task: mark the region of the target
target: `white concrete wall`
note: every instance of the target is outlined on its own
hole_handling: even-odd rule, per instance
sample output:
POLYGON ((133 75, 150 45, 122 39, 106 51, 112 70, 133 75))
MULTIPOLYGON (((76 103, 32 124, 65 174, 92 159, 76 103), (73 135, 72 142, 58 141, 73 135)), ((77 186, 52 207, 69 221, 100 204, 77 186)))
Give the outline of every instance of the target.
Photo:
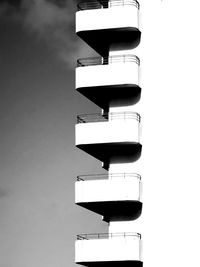
POLYGON ((121 177, 117 177, 117 178, 106 180, 79 181, 78 180, 75 184, 75 202, 91 202, 106 201, 129 200, 139 200, 140 194, 140 180, 134 177, 126 177, 128 178, 121 177))
POLYGON ((139 85, 139 65, 134 62, 117 62, 119 63, 114 63, 107 65, 99 65, 93 66, 77 67, 76 70, 76 88, 83 87, 97 86, 112 85, 134 84, 139 85))
MULTIPOLYGON (((136 167, 137 163, 139 163, 140 159, 139 161, 132 163, 120 163, 110 164, 109 169, 109 173, 121 173, 119 172, 128 173, 135 173, 137 169, 136 167)), ((141 170, 136 172, 139 174, 141 174, 141 170)))
POLYGON ((128 236, 122 236, 120 237, 114 237, 107 239, 85 240, 77 240, 75 246, 75 260, 76 262, 89 261, 112 261, 135 260, 140 260, 141 258, 140 244, 140 240, 138 237, 128 236))
POLYGON ((134 232, 134 230, 136 227, 136 221, 113 221, 109 222, 109 233, 114 233, 119 232, 117 233, 125 232, 129 233, 134 232))
POLYGON ((85 144, 99 143, 120 142, 140 142, 140 124, 137 120, 133 119, 125 119, 127 120, 121 119, 116 119, 111 121, 105 122, 80 123, 75 126, 76 144, 76 145, 85 144))
POLYGON ((85 10, 76 12, 76 32, 88 30, 104 29, 113 28, 130 27, 134 27, 138 28, 138 13, 139 13, 138 9, 134 6, 124 5, 126 6, 115 7, 103 9, 85 10))
MULTIPOLYGON (((200 18, 199 14, 200 6, 199 1, 163 0, 156 0, 150 1, 140 0, 141 8, 141 26, 142 36, 141 43, 133 52, 141 59, 141 71, 142 95, 141 100, 133 109, 142 115, 143 137, 143 149, 141 159, 132 166, 132 171, 140 173, 143 179, 143 215, 137 220, 129 223, 117 222, 111 222, 110 231, 132 228, 143 235, 143 258, 145 266, 166 267, 171 265, 176 266, 200 266, 199 251, 200 229, 200 221, 199 210, 200 196, 199 192, 200 184, 199 154, 200 144, 199 106, 200 92, 199 66, 200 58, 199 48, 200 44, 199 32, 200 18)), ((115 168, 119 171, 123 166, 119 165, 115 168)))

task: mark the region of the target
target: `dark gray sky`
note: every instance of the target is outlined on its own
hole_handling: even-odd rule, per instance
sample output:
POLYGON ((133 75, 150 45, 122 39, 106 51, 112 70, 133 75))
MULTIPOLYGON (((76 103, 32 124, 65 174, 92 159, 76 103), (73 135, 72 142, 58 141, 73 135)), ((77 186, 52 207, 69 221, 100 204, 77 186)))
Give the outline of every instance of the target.
MULTIPOLYGON (((102 223, 100 217, 86 210, 76 207, 74 203, 74 187, 75 177, 80 174, 95 173, 102 172, 100 163, 74 147, 74 127, 77 113, 97 112, 97 107, 86 99, 75 92, 74 83, 73 54, 75 59, 77 49, 85 51, 88 49, 74 43, 72 35, 73 21, 55 17, 67 9, 60 0, 60 6, 55 6, 51 0, 46 7, 46 1, 38 0, 42 8, 43 15, 38 13, 36 6, 29 7, 26 1, 25 10, 13 8, 4 3, 1 7, 0 30, 0 164, 0 234, 1 238, 0 247, 0 267, 33 267, 74 266, 74 236, 79 233, 98 232, 106 232, 106 224, 102 223), (66 25, 59 29, 60 23, 65 21, 66 25), (61 35, 66 32, 66 37, 61 35)), ((2 1, 14 4, 18 1, 2 1)))

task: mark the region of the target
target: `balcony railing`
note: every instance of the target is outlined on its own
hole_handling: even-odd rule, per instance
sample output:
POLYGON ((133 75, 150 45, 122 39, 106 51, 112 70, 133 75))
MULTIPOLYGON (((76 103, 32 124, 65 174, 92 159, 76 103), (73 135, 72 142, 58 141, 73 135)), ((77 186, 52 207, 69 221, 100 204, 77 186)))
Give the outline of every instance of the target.
POLYGON ((118 237, 122 237, 126 238, 127 237, 131 237, 141 239, 141 234, 137 233, 132 233, 125 232, 121 233, 101 233, 89 234, 85 234, 77 235, 77 240, 83 240, 100 239, 106 239, 118 237))
POLYGON ((134 6, 139 9, 140 7, 138 1, 134 0, 113 0, 109 2, 104 0, 100 0, 102 1, 88 1, 80 2, 77 6, 78 11, 89 10, 95 9, 99 9, 111 7, 120 6, 134 6))
POLYGON ((139 181, 141 180, 141 176, 139 174, 133 173, 111 173, 109 174, 104 174, 88 175, 81 175, 77 176, 77 181, 81 181, 96 180, 105 180, 109 178, 109 179, 116 178, 131 178, 138 179, 139 181))
POLYGON ((78 124, 83 123, 100 122, 105 122, 109 120, 110 121, 119 119, 122 120, 127 120, 134 119, 138 121, 139 122, 141 121, 141 117, 138 113, 134 112, 112 112, 114 113, 100 114, 82 114, 77 116, 77 122, 78 124))
POLYGON ((108 121, 108 114, 80 114, 82 115, 78 115, 77 118, 77 122, 78 124, 81 123, 98 122, 103 122, 108 121))
POLYGON ((98 65, 106 65, 116 63, 124 63, 133 62, 139 65, 140 65, 140 60, 137 56, 133 55, 113 55, 115 56, 103 57, 94 57, 82 58, 77 60, 77 67, 93 66, 98 65))

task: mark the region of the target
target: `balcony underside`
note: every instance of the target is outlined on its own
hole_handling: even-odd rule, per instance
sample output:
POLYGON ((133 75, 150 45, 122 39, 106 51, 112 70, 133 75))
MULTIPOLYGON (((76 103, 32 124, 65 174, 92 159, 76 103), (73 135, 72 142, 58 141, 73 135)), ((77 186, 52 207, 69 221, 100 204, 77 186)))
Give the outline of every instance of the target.
POLYGON ((102 267, 100 266, 107 267, 141 267, 143 266, 143 262, 139 261, 103 261, 99 262, 77 262, 75 263, 90 267, 102 267))
POLYGON ((103 143, 87 144, 83 144, 77 145, 78 148, 86 152, 96 158, 102 162, 106 165, 110 163, 126 163, 133 162, 139 159, 141 155, 142 147, 143 146, 139 143, 133 142, 117 142, 113 143, 103 143))
POLYGON ((125 200, 127 201, 109 201, 95 202, 91 202, 75 203, 78 205, 94 212, 99 214, 103 216, 103 220, 107 222, 111 221, 120 220, 134 220, 138 218, 141 214, 142 210, 142 204, 140 201, 128 200, 130 201, 125 200))
POLYGON ((108 52, 112 46, 112 50, 121 50, 132 49, 138 46, 140 42, 141 34, 141 32, 136 28, 130 27, 126 27, 124 28, 115 28, 105 29, 93 30, 81 31, 77 32, 77 35, 83 40, 98 53, 102 56, 108 56, 108 52))
POLYGON ((126 106, 135 104, 140 100, 141 94, 141 89, 138 85, 132 84, 125 84, 121 85, 117 85, 97 86, 85 87, 77 88, 78 93, 79 92, 101 108, 107 110, 110 105, 115 106, 126 106))

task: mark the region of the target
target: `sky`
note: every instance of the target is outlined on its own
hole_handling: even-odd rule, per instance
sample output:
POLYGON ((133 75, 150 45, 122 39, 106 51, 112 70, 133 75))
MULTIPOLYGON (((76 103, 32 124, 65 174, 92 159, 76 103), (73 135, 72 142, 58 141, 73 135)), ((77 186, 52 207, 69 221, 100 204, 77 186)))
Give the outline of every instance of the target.
POLYGON ((74 126, 76 122, 76 117, 79 113, 96 112, 99 108, 75 92, 74 78, 75 80, 74 69, 76 59, 81 51, 87 51, 87 47, 75 40, 74 27, 74 16, 71 12, 76 9, 74 3, 66 3, 62 1, 28 0, 26 1, 1 1, 0 8, 0 135, 0 232, 1 239, 0 246, 0 267, 33 267, 74 266, 74 242, 76 234, 92 232, 105 232, 106 226, 101 220, 99 216, 75 206, 74 201, 74 185, 77 175, 102 172, 100 163, 74 147, 74 126))
MULTIPOLYGON (((25 0, 23 1, 1 1, 0 10, 0 241, 0 267, 74 267, 74 242, 76 234, 106 232, 107 226, 98 215, 75 206, 74 201, 74 184, 77 175, 102 173, 101 163, 75 148, 74 128, 77 114, 96 112, 100 110, 85 98, 75 92, 74 76, 74 68, 77 57, 93 54, 83 43, 76 41, 74 33, 74 3, 62 1, 25 0)), ((190 5, 187 0, 155 0, 149 1, 141 0, 141 19, 142 39, 137 53, 141 61, 141 75, 142 97, 139 105, 142 117, 142 143, 141 172, 143 184, 143 211, 136 229, 143 237, 144 263, 148 266, 199 266, 200 217, 199 213, 200 193, 199 170, 200 132, 199 113, 200 85, 199 74, 200 48, 199 28, 200 22, 198 1, 192 1, 190 5)))

